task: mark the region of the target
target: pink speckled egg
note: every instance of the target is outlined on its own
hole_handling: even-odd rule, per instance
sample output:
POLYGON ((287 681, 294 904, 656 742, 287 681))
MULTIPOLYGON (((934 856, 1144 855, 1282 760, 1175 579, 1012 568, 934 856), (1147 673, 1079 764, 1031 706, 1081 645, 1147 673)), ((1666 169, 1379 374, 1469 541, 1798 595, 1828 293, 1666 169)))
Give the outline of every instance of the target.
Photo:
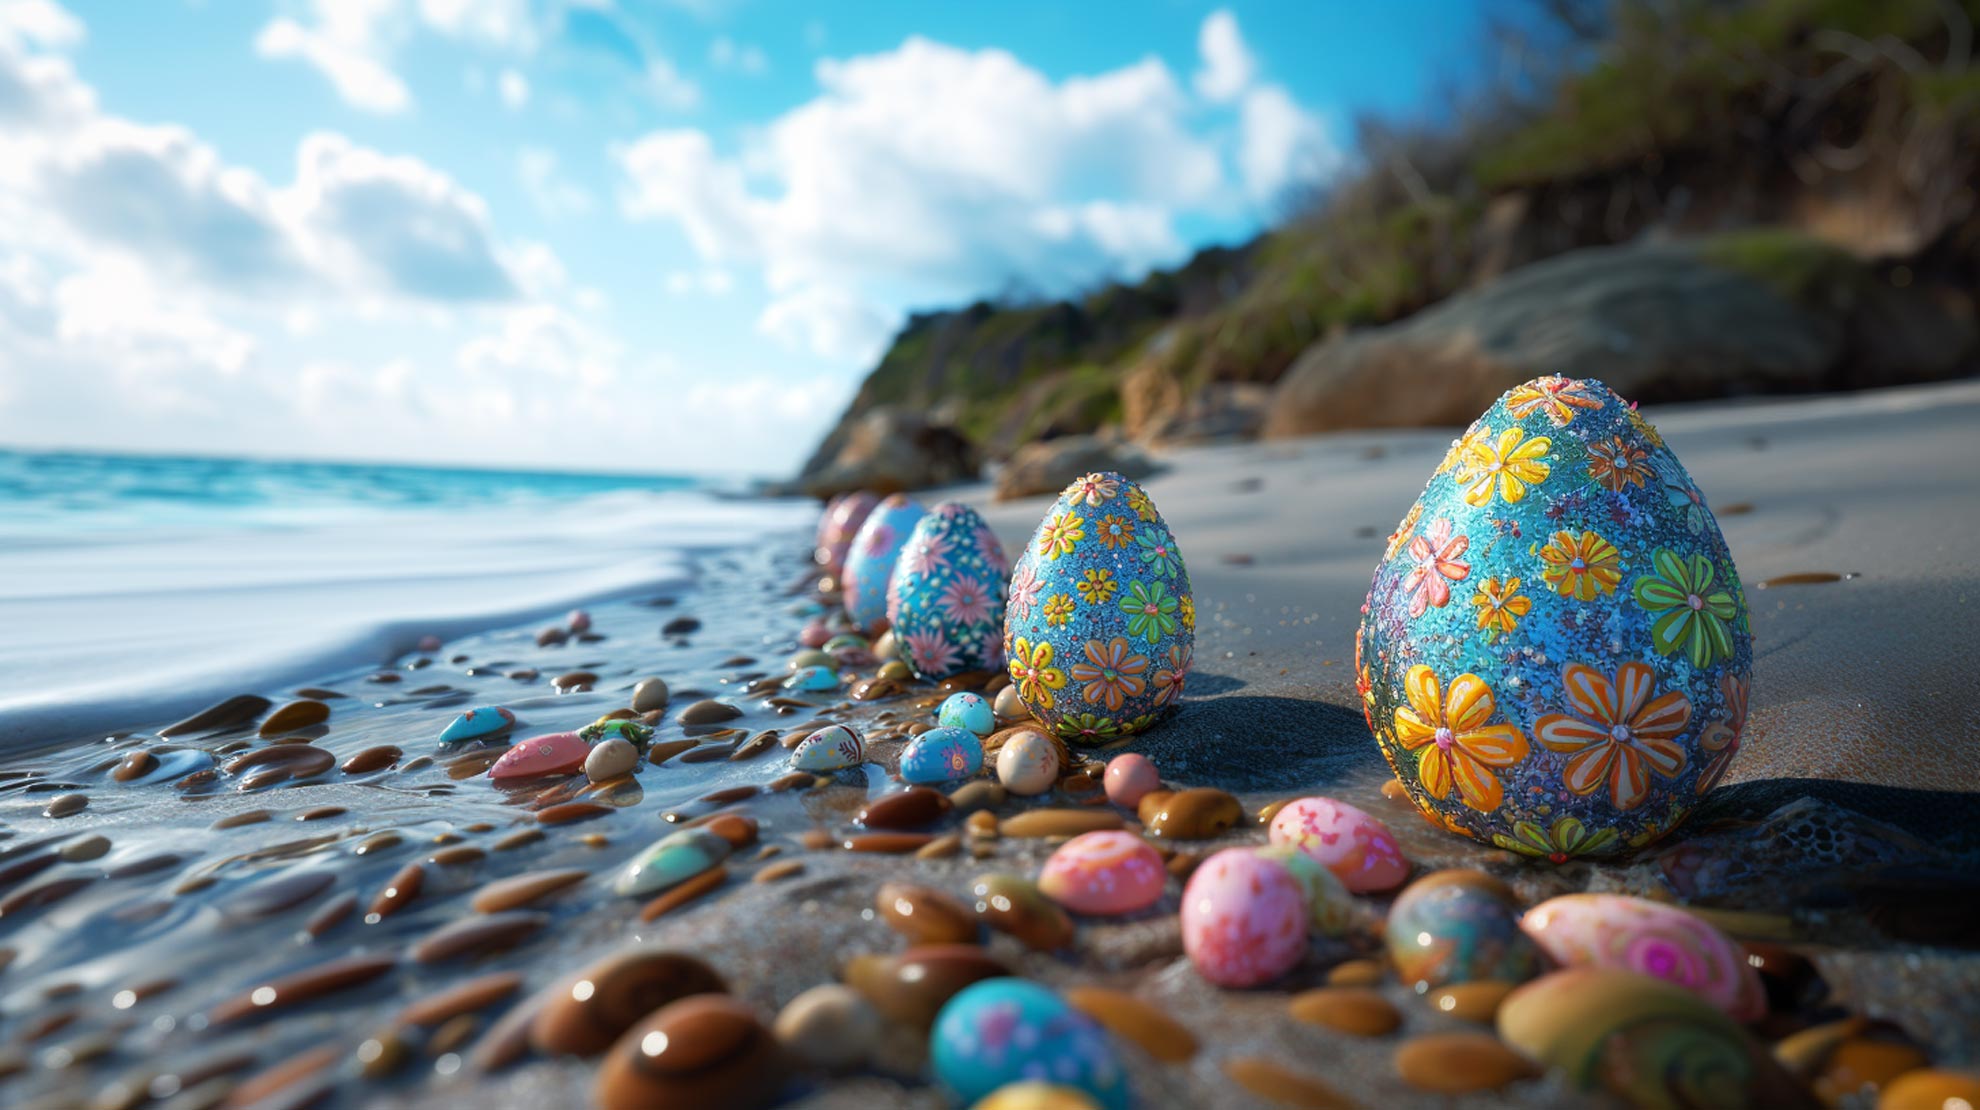
POLYGON ((1104 773, 1104 788, 1110 803, 1133 809, 1146 794, 1160 788, 1161 780, 1154 764, 1145 756, 1135 753, 1125 753, 1109 760, 1104 773))
POLYGON ((1709 922, 1682 909, 1627 895, 1584 893, 1554 897, 1525 912, 1519 926, 1546 955, 1562 966, 1595 966, 1625 970, 1660 978, 1696 993, 1737 1020, 1752 1021, 1764 1015, 1766 1006, 1763 984, 1737 944, 1709 922))
POLYGON ((1183 892, 1181 924, 1185 950, 1201 977, 1223 987, 1244 988, 1266 983, 1284 974, 1299 962, 1306 949, 1308 910, 1304 890, 1284 865, 1241 847, 1217 852, 1197 868, 1183 892))
POLYGON ((1387 891, 1398 887, 1411 871, 1393 836, 1381 821, 1351 804, 1324 797, 1306 797, 1286 804, 1275 816, 1268 831, 1271 844, 1296 848, 1328 868, 1351 892, 1387 891))
POLYGON ((533 737, 515 744, 504 753, 490 769, 489 776, 497 781, 523 779, 554 774, 573 773, 581 769, 591 748, 576 732, 561 732, 533 737))
POLYGON ((819 648, 833 637, 832 631, 822 620, 814 619, 806 624, 800 633, 799 638, 801 645, 807 648, 819 648))
POLYGON ((1040 890, 1059 904, 1078 913, 1101 916, 1129 914, 1147 908, 1159 900, 1167 875, 1159 853, 1139 837, 1125 831, 1095 831, 1076 836, 1057 849, 1046 863, 1037 884, 1040 890))

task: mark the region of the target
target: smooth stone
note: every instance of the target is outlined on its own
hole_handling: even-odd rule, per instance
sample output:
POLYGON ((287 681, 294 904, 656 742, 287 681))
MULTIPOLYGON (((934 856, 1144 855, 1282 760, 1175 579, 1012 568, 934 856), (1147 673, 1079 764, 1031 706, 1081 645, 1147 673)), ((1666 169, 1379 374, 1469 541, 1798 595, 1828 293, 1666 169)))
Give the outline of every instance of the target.
POLYGON ((1171 794, 1151 820, 1145 822, 1149 834, 1170 839, 1201 840, 1214 838, 1234 827, 1242 818, 1242 807, 1236 798, 1227 792, 1211 788, 1190 788, 1171 794))
POLYGON ((749 1110, 774 1104, 789 1074, 781 1045, 744 1002, 722 995, 698 995, 669 1004, 633 1027, 614 1044, 598 1071, 593 1097, 601 1110, 664 1110, 715 1107, 749 1110))
POLYGON ((68 862, 86 862, 100 858, 105 855, 111 846, 110 840, 104 836, 92 834, 65 844, 56 852, 61 859, 68 862))
POLYGON ((1962 1106, 1967 1110, 1980 1106, 1980 1073, 1921 1068, 1899 1075, 1881 1089, 1875 1110, 1953 1110, 1962 1106))
POLYGON ((972 910, 943 891, 922 885, 902 882, 892 882, 881 885, 876 895, 875 906, 883 921, 912 944, 976 943, 982 927, 972 910))
POLYGON ((1274 980, 1296 966, 1306 952, 1309 914, 1304 891, 1285 866, 1241 847, 1216 852, 1194 871, 1183 893, 1180 917, 1184 948, 1199 976, 1222 987, 1247 988, 1274 980))
POLYGON ((506 971, 483 975, 423 998, 409 1005, 396 1016, 399 1023, 423 1026, 436 1026, 460 1016, 482 1010, 513 995, 524 981, 520 972, 506 971))
POLYGON ((1398 1047, 1394 1059, 1397 1073, 1407 1083, 1417 1089, 1453 1095, 1500 1089, 1519 1081, 1539 1076, 1540 1070, 1533 1062, 1489 1034, 1466 1032, 1428 1034, 1413 1038, 1398 1047))
POLYGON ((269 782, 307 778, 330 770, 336 763, 334 753, 307 743, 288 743, 250 750, 235 757, 226 764, 225 769, 231 775, 246 775, 241 784, 242 789, 252 789, 261 783, 255 781, 266 777, 269 782))
POLYGON ((80 812, 89 805, 89 797, 81 794, 65 794, 53 798, 43 810, 44 817, 52 819, 66 818, 80 812))
POLYGON ((715 816, 704 824, 697 826, 706 828, 728 842, 733 850, 748 847, 756 843, 759 837, 759 823, 754 819, 740 814, 724 813, 715 816))
POLYGON ((341 767, 346 774, 363 774, 385 769, 396 763, 401 757, 403 753, 400 748, 390 745, 379 745, 362 750, 345 760, 341 767))
POLYGON ((972 778, 981 771, 984 755, 980 738, 971 730, 953 726, 941 726, 922 733, 911 740, 900 756, 899 775, 903 781, 921 784, 939 784, 972 778))
POLYGON ((273 816, 271 811, 264 809, 257 809, 235 813, 214 822, 210 827, 216 830, 229 829, 268 822, 273 816))
POLYGON ((793 751, 790 763, 793 769, 818 773, 831 772, 859 765, 865 759, 865 745, 859 734, 847 726, 835 724, 818 730, 802 739, 793 751))
POLYGON ((416 863, 408 863, 391 877, 368 906, 366 921, 375 923, 402 909, 415 898, 423 887, 425 874, 422 866, 416 863))
POLYGON ((1135 1044, 1153 1058, 1164 1063, 1182 1063, 1193 1057, 1199 1048, 1197 1038, 1185 1027, 1154 1005, 1131 993, 1100 987, 1080 986, 1063 989, 1062 995, 1069 1004, 1087 1015, 1116 1035, 1135 1044))
POLYGON ((663 636, 683 636, 699 630, 702 626, 702 622, 697 618, 690 616, 682 616, 671 619, 664 624, 661 631, 663 636))
POLYGON ((887 854, 904 854, 918 851, 934 840, 933 835, 922 833, 870 833, 847 837, 840 842, 840 848, 848 851, 887 854))
POLYGON ((358 894, 352 890, 331 899, 318 908, 305 922, 304 929, 312 938, 320 937, 343 923, 356 909, 358 902, 358 894))
POLYGON ((691 704, 681 711, 677 719, 680 724, 691 727, 715 724, 743 716, 743 711, 735 706, 711 699, 704 699, 691 704))
POLYGON ((1038 838, 1060 836, 1073 836, 1090 832, 1121 829, 1123 822, 1117 814, 1101 809, 1040 808, 1027 811, 999 821, 998 830, 1002 836, 1020 838, 1038 838))
POLYGON ((134 785, 173 781, 214 768, 217 762, 213 754, 203 749, 195 748, 181 748, 177 750, 152 752, 157 762, 155 768, 128 783, 134 785))
POLYGON ((1428 998, 1430 1006, 1435 1010, 1463 1020, 1492 1025, 1501 1005, 1517 984, 1503 981, 1489 980, 1478 980, 1448 986, 1431 993, 1428 998))
POLYGON ((574 773, 582 769, 591 747, 574 732, 561 732, 536 736, 519 742, 503 753, 489 769, 488 776, 495 781, 513 781, 539 777, 574 773))
POLYGON ((233 921, 250 921, 273 916, 310 900, 334 884, 336 878, 330 871, 316 870, 295 872, 262 880, 230 894, 218 901, 217 906, 223 916, 233 921))
POLYGON ((608 955, 547 991, 529 1028, 529 1042, 541 1052, 587 1057, 603 1052, 628 1029, 643 1018, 676 1001, 696 995, 727 993, 727 982, 704 961, 690 954, 637 946, 608 955))
POLYGON ((878 1011, 858 992, 842 984, 830 983, 812 987, 792 999, 779 1013, 771 1028, 788 1055, 807 1067, 829 1072, 845 1071, 866 1064, 878 1046, 885 1029, 878 1011))
POLYGON ((1293 847, 1328 868, 1352 892, 1361 893, 1392 890, 1404 883, 1411 868, 1386 825, 1357 807, 1325 797, 1306 797, 1283 804, 1273 818, 1267 832, 1272 844, 1293 847))
POLYGON ((1289 1014, 1297 1020, 1357 1036, 1368 1037, 1385 1036, 1400 1027, 1403 1015, 1375 989, 1353 987, 1324 987, 1296 994, 1288 1005, 1289 1014))
POLYGON ((256 695, 237 695, 159 730, 158 735, 162 737, 232 728, 254 721, 273 704, 269 699, 256 695))
POLYGON ((210 1024, 222 1025, 256 1014, 271 1012, 366 983, 385 975, 399 965, 396 955, 356 955, 342 957, 267 981, 216 1006, 209 1015, 210 1024))
POLYGON ((593 746, 584 761, 583 768, 587 778, 594 783, 601 783, 629 774, 640 762, 640 753, 633 744, 619 737, 610 737, 593 746))
POLYGON ((1120 831, 1096 831, 1077 835, 1054 851, 1045 864, 1037 883, 1039 891, 1075 913, 1100 916, 1115 916, 1139 912, 1159 902, 1168 876, 1159 853, 1136 834, 1120 831))
POLYGON ((425 857, 428 863, 440 866, 458 866, 478 862, 485 858, 486 853, 480 848, 468 844, 444 848, 425 857))
POLYGON ((326 1045, 304 1051, 280 1063, 256 1073, 230 1089, 223 1105, 227 1107, 274 1107, 309 1106, 324 1101, 330 1093, 331 1083, 321 1075, 337 1064, 347 1050, 343 1045, 326 1045))
POLYGON ((652 894, 708 870, 724 860, 732 850, 729 842, 715 833, 703 828, 680 830, 663 837, 633 859, 614 882, 614 890, 623 897, 652 894))
POLYGON ((1529 937, 1519 928, 1517 903, 1510 889, 1497 879, 1476 870, 1444 870, 1421 877, 1407 887, 1391 906, 1385 930, 1388 951, 1400 981, 1421 993, 1450 984, 1481 979, 1519 982, 1533 977, 1541 969, 1541 955, 1529 937))
POLYGON ((587 690, 598 681, 598 676, 595 672, 579 670, 560 674, 552 679, 552 686, 562 691, 587 690))
POLYGON ((273 712, 261 723, 258 732, 261 737, 277 736, 320 724, 329 719, 330 707, 322 702, 309 699, 301 699, 286 704, 273 712))
POLYGON ((470 740, 494 736, 506 732, 515 725, 516 719, 513 712, 504 707, 491 705, 472 708, 456 716, 440 733, 439 741, 443 746, 463 743, 470 740))
POLYGON ((988 810, 992 811, 1004 805, 1009 793, 998 783, 986 780, 976 780, 964 784, 947 795, 958 813, 969 813, 988 810))
POLYGON ((493 882, 476 892, 469 905, 479 913, 495 913, 516 909, 533 904, 583 881, 590 873, 579 868, 530 872, 493 882))
POLYGON ((295 820, 305 822, 330 819, 344 814, 348 812, 346 807, 330 805, 309 808, 297 814, 295 820))
POLYGON ((697 747, 699 743, 698 739, 687 738, 655 743, 650 746, 647 755, 648 762, 657 766, 665 763, 668 759, 697 747))
POLYGON ((965 1104, 986 1098, 1012 1082, 1043 1077, 1081 1091, 1109 1110, 1125 1110, 1134 1103, 1126 1071, 1105 1029, 1046 987, 1022 979, 998 978, 969 985, 942 1008, 930 1037, 929 1056, 935 1078, 954 1103, 965 1104))
POLYGON ((904 790, 883 795, 870 802, 857 813, 858 823, 869 828, 896 830, 919 829, 935 823, 953 808, 950 799, 939 791, 923 786, 912 786, 904 790))
POLYGON ((1057 749, 1042 733, 1026 729, 1005 740, 997 755, 996 766, 997 778, 1010 793, 1022 796, 1034 796, 1049 791, 1057 780, 1060 764, 1057 749))
MULTIPOLYGON (((880 667, 876 674, 877 678, 895 683, 906 684, 912 681, 914 677, 912 670, 906 663, 898 659, 889 658, 880 667)), ((876 658, 888 658, 879 654, 876 650, 876 658)))
POLYGON ((682 907, 714 891, 726 883, 729 874, 726 866, 719 864, 669 888, 646 903, 640 910, 639 917, 642 922, 651 922, 682 907))
POLYGON ((96 879, 96 875, 72 875, 48 880, 15 890, 4 899, 0 899, 0 919, 34 909, 54 905, 93 883, 96 879))
POLYGON ((990 874, 976 878, 971 887, 976 914, 994 929, 1014 937, 1035 951, 1057 951, 1071 945, 1076 929, 1070 917, 1030 881, 1019 876, 1006 874, 990 874))
POLYGON ((1018 694, 1018 688, 1014 685, 1005 687, 997 692, 992 702, 993 712, 998 719, 1008 721, 1029 718, 1029 711, 1024 705, 1018 694))
POLYGON ((1558 896, 1527 909, 1519 927, 1558 966, 1601 966, 1642 973, 1664 979, 1701 995, 1741 1022, 1756 1020, 1766 1012, 1765 990, 1756 971, 1748 965, 1743 949, 1706 921, 1677 907, 1624 895, 1583 893, 1558 896))
POLYGON ((415 961, 426 964, 443 962, 471 955, 480 955, 512 948, 534 935, 550 920, 548 915, 529 911, 509 911, 469 917, 457 920, 431 932, 412 947, 411 954, 415 961))
POLYGON ((157 757, 149 751, 139 750, 129 754, 112 770, 111 776, 114 781, 125 783, 140 779, 154 771, 158 765, 157 757))
POLYGON ((975 944, 951 944, 917 945, 895 955, 858 957, 846 968, 846 981, 889 1019, 924 1030, 931 1026, 944 1005, 959 992, 973 983, 1012 974, 1006 965, 975 944))
POLYGON ((1103 777, 1103 785, 1110 803, 1127 808, 1137 808, 1145 796, 1161 788, 1161 780, 1153 762, 1142 754, 1130 752, 1119 755, 1108 761, 1103 777))
POLYGON ((631 707, 634 711, 642 714, 666 709, 669 702, 670 694, 668 684, 660 677, 649 677, 636 684, 632 692, 631 707))
POLYGON ((1225 1059, 1223 1067, 1224 1074, 1241 1088, 1271 1103, 1314 1110, 1351 1110, 1356 1104, 1318 1078, 1293 1070, 1262 1057, 1238 1056, 1225 1059))

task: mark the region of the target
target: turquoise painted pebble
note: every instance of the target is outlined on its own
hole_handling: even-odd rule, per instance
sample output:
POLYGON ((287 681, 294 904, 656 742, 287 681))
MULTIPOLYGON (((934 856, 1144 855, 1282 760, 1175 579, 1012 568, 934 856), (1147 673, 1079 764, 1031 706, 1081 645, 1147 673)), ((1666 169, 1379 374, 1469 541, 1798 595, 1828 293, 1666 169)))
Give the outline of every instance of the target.
POLYGON ((952 695, 942 702, 938 710, 937 721, 940 726, 966 729, 979 737, 987 736, 996 729, 995 714, 989 701, 976 693, 960 692, 952 695))
POLYGON ((715 866, 730 854, 730 842, 704 827, 677 831, 661 839, 643 851, 629 863, 614 882, 614 890, 620 895, 635 896, 655 893, 678 884, 715 866))
POLYGON ((916 784, 936 784, 970 778, 979 773, 983 763, 983 751, 980 739, 970 730, 954 727, 936 727, 914 738, 903 752, 900 761, 900 777, 906 782, 916 784))
POLYGON ((1125 1110, 1133 1102, 1128 1076, 1105 1029, 1054 992, 1038 984, 1015 978, 993 978, 972 984, 951 998, 938 1014, 930 1039, 930 1056, 937 1081, 959 1105, 972 1105, 1005 1085, 1030 1079, 1082 1090, 1107 1110, 1125 1110))
POLYGON ((864 742, 856 732, 844 725, 830 725, 813 733, 800 742, 792 754, 791 765, 794 769, 815 772, 830 772, 856 766, 865 760, 864 742))
POLYGON ((889 589, 887 615, 898 651, 917 675, 933 682, 966 671, 1002 670, 1004 665, 1003 630, 1009 567, 997 537, 973 509, 956 501, 937 503, 916 525, 902 552, 889 589))
POLYGON ((840 685, 840 677, 835 667, 824 665, 813 665, 800 668, 784 681, 783 686, 788 689, 817 692, 836 690, 840 685))
POLYGON ((654 735, 654 730, 641 722, 623 719, 600 720, 579 730, 578 735, 589 743, 596 744, 604 739, 617 737, 624 740, 643 751, 654 735))
POLYGON ((456 716, 441 732, 439 740, 442 745, 451 745, 482 738, 496 736, 514 727, 516 719, 512 711, 500 706, 484 706, 471 709, 456 716))

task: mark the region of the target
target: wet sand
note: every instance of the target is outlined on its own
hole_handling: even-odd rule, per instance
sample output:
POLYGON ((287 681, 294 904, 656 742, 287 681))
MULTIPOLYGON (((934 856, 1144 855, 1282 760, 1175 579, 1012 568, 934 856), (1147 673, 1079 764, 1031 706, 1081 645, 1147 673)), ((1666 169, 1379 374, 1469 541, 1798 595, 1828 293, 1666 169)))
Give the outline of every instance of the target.
MULTIPOLYGON (((691 800, 730 786, 766 786, 788 771, 781 746, 753 759, 647 765, 609 813, 497 850, 561 794, 507 793, 436 766, 406 770, 461 708, 499 702, 523 719, 516 736, 578 727, 627 702, 638 678, 665 675, 675 694, 658 742, 684 736, 673 715, 701 694, 735 701, 745 736, 831 716, 881 737, 929 714, 930 687, 871 704, 812 695, 819 708, 780 712, 743 691, 756 676, 782 671, 802 618, 792 611, 806 536, 764 550, 701 559, 699 586, 683 594, 591 606, 599 641, 538 648, 532 627, 473 636, 383 669, 323 676, 332 716, 314 743, 342 759, 381 743, 404 749, 399 768, 243 793, 232 775, 195 791, 111 782, 113 756, 158 742, 147 731, 0 761, 0 869, 102 834, 110 852, 10 881, 0 897, 69 880, 66 898, 0 915, 0 944, 16 953, 0 977, 3 1044, 31 1069, 8 1078, 10 1105, 75 1105, 126 1085, 165 1099, 196 1061, 232 1053, 235 1079, 323 1050, 322 1066, 289 1093, 326 1088, 342 1105, 586 1105, 595 1065, 536 1058, 490 1076, 473 1074, 470 1049, 411 1057, 382 1079, 363 1078, 357 1054, 409 1002, 487 971, 520 972, 519 1000, 630 942, 699 952, 767 1018, 800 990, 835 977, 852 956, 903 946, 870 909, 879 882, 906 877, 960 895, 985 871, 1035 875, 1050 844, 1004 837, 938 860, 806 848, 806 833, 852 831, 852 814, 886 783, 876 767, 822 786, 737 800, 778 854, 735 853, 725 886, 650 923, 608 884, 620 865, 682 818, 723 808, 691 800), (543 926, 507 952, 431 965, 402 958, 422 938, 469 913, 471 893, 502 877, 562 867, 592 876, 541 905, 543 926), (277 974, 355 952, 402 957, 392 974, 294 1010, 211 1027, 213 1008, 277 974), (361 921, 364 904, 411 862, 427 875, 419 896, 373 925, 361 921), (359 911, 314 939, 302 929, 312 913, 350 893, 359 911), (549 679, 580 668, 599 675, 590 692, 555 694, 549 679), (54 796, 87 793, 89 808, 57 821, 40 815, 54 796), (271 820, 218 831, 216 820, 259 808, 271 820), (705 622, 684 637, 655 634, 683 614, 705 622), (794 859, 803 870, 770 883, 752 876, 794 859), (398 843, 355 851, 387 830, 398 843)), ((1248 808, 1310 791, 1349 799, 1386 820, 1418 867, 1477 866, 1506 878, 1526 901, 1587 888, 1698 904, 1736 936, 1787 941, 1811 957, 1831 987, 1828 1007, 1896 1020, 1946 1067, 1980 1061, 1980 957, 1968 949, 1976 930, 1980 708, 1963 694, 1972 665, 1980 385, 1963 384, 1849 397, 1658 411, 1649 414, 1714 505, 1748 586, 1757 652, 1751 729, 1727 781, 1672 840, 1623 865, 1541 865, 1444 835, 1380 792, 1388 774, 1362 721, 1353 687, 1351 640, 1381 544, 1449 444, 1449 432, 1377 432, 1174 453, 1147 486, 1188 555, 1200 615, 1196 660, 1183 711, 1134 743, 1174 783, 1230 789, 1248 808)), ((1162 1064, 1124 1045, 1142 1105, 1261 1105, 1230 1082, 1226 1061, 1259 1055, 1318 1079, 1362 1106, 1447 1105, 1402 1084, 1391 1061, 1398 1045, 1427 1032, 1464 1028, 1391 981, 1381 988, 1405 1015, 1400 1032, 1366 1040, 1287 1020, 1285 1002, 1345 959, 1375 951, 1366 935, 1315 943, 1301 967, 1270 988, 1232 993, 1207 986, 1182 959, 1174 882, 1155 909, 1122 922, 1083 921, 1071 953, 1041 956, 996 936, 991 949, 1021 974, 1057 985, 1096 983, 1130 989, 1192 1029, 1202 1046, 1188 1063, 1162 1064)), ((914 1032, 893 1028, 870 1072, 851 1078, 800 1077, 788 1090, 801 1106, 937 1105, 914 1032)), ((1026 541, 1045 501, 994 505, 979 488, 956 493, 981 506, 1009 549, 1026 541)), ((1590 1105, 1551 1079, 1522 1083, 1476 1104, 1590 1105)), ((201 747, 264 747, 247 732, 188 738, 201 747)), ((1378 923, 1387 899, 1361 898, 1362 925, 1378 923)), ((900 741, 878 740, 874 756, 890 767, 900 741)), ((1248 823, 1215 846, 1263 839, 1248 823)))

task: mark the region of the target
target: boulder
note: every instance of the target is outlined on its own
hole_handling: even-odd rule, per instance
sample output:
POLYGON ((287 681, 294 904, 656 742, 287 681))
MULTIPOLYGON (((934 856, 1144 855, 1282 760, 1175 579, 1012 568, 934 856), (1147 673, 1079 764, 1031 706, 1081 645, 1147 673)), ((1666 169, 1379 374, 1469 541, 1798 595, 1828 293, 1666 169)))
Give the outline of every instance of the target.
POLYGON ((834 433, 828 444, 789 488, 823 500, 840 493, 864 489, 883 495, 975 480, 981 468, 978 453, 971 441, 952 425, 938 422, 915 410, 893 406, 877 406, 834 433))
POLYGON ((1155 472, 1155 465, 1139 450, 1101 436, 1075 435, 1031 443, 1018 449, 997 476, 995 498, 1001 501, 1036 495, 1057 494, 1079 477, 1095 471, 1113 471, 1131 479, 1139 480, 1155 472))

